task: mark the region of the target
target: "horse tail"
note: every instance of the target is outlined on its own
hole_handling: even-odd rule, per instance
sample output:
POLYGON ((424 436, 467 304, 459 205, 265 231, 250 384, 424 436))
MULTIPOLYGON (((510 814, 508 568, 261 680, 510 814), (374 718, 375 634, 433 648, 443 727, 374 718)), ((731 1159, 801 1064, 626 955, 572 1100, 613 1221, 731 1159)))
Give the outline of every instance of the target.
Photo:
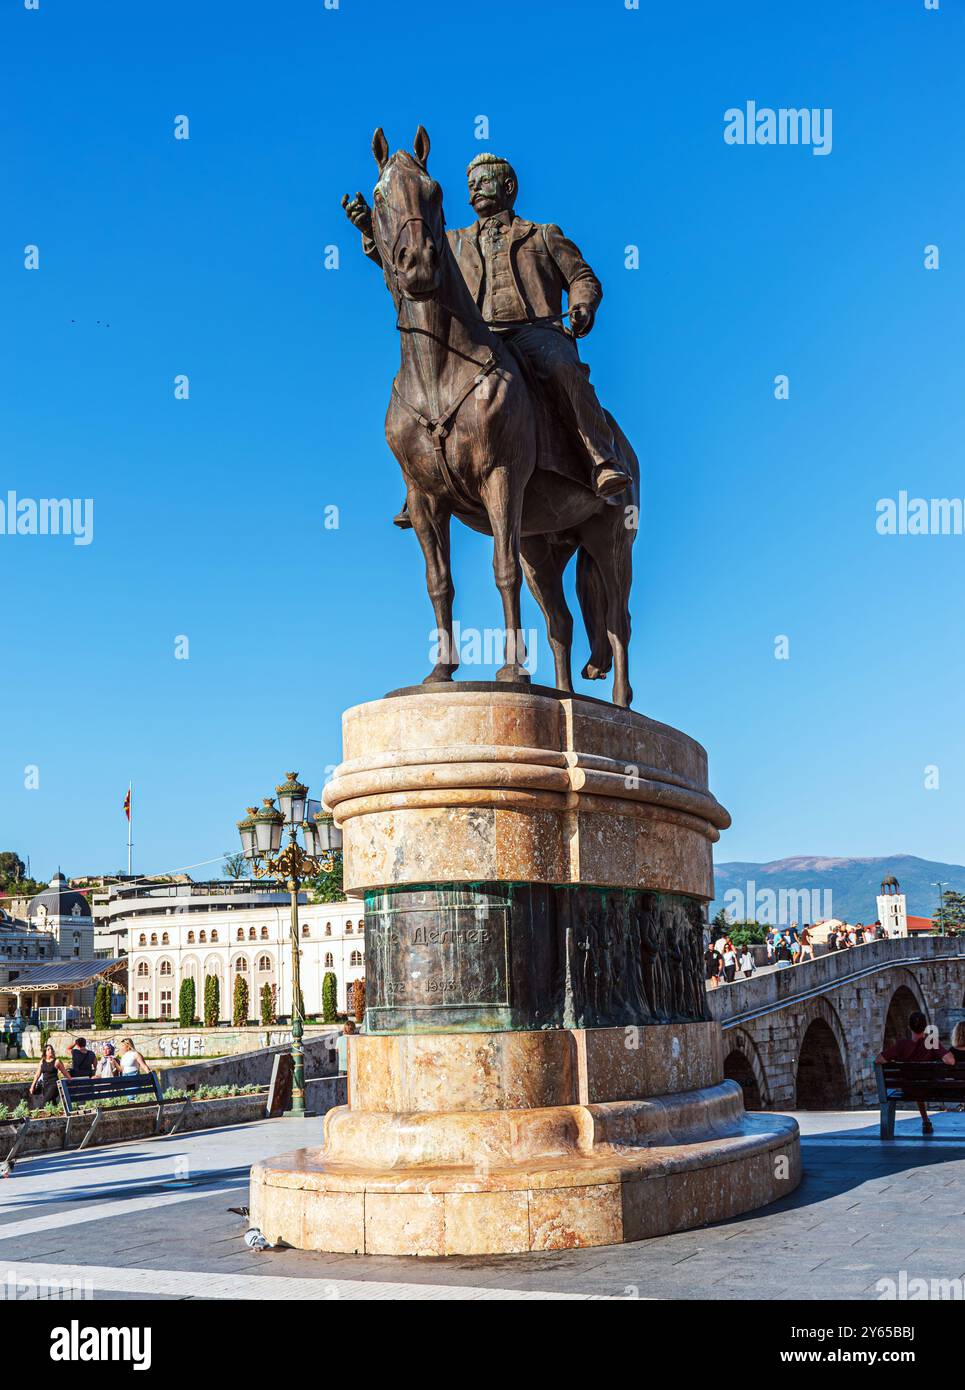
POLYGON ((577 553, 576 580, 576 591, 590 645, 590 656, 582 673, 585 679, 602 679, 612 667, 612 652, 605 620, 607 608, 606 593, 602 574, 596 562, 587 550, 581 544, 577 553))

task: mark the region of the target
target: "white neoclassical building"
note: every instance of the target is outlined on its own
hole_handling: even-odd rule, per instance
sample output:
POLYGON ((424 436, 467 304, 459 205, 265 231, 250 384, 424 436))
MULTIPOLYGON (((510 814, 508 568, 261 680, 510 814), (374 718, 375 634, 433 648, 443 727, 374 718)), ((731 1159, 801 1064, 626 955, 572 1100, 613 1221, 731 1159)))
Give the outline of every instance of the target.
MULTIPOLYGON (((177 1019, 180 984, 187 978, 194 978, 197 1014, 202 1014, 205 977, 212 975, 219 979, 222 1021, 231 1021, 235 981, 240 976, 248 981, 249 1017, 258 1019, 263 985, 274 986, 276 1016, 290 1017, 292 1000, 292 965, 289 894, 258 887, 249 881, 229 882, 120 886, 111 892, 106 911, 113 929, 125 923, 128 964, 128 1013, 133 1019, 177 1019)), ((306 1015, 322 1014, 322 981, 329 970, 336 975, 338 1010, 347 1010, 352 982, 365 975, 362 903, 304 904, 300 904, 300 972, 306 1015)))

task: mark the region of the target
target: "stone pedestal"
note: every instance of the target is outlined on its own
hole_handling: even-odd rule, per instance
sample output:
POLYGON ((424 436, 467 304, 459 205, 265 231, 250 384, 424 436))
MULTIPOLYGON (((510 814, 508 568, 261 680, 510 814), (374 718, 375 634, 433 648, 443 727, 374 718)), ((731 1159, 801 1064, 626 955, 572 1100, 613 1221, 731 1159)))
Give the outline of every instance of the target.
POLYGON ((345 712, 344 758, 325 794, 344 835, 346 888, 366 901, 366 1032, 349 1038, 348 1104, 327 1114, 323 1147, 286 1154, 252 1169, 251 1218, 269 1239, 302 1248, 386 1254, 490 1254, 621 1242, 687 1228, 738 1214, 792 1191, 799 1178, 798 1128, 784 1116, 744 1114, 740 1088, 723 1078, 720 1030, 707 1016, 702 967, 702 906, 712 895, 712 845, 730 818, 707 789, 706 755, 698 743, 666 726, 601 702, 535 689, 458 685, 401 692, 345 712))

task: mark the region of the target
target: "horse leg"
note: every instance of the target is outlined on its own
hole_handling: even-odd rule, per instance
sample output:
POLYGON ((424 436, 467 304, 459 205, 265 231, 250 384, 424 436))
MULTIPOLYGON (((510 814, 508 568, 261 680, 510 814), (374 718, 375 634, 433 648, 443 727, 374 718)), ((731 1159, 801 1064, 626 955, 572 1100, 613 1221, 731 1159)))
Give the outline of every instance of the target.
POLYGON ((590 645, 590 655, 580 674, 586 680, 604 679, 612 664, 612 654, 605 623, 606 599, 602 576, 596 563, 585 546, 580 546, 576 565, 576 591, 590 645))
POLYGON ((530 675, 525 669, 526 652, 521 625, 520 597, 522 580, 520 561, 520 541, 523 482, 511 480, 510 470, 498 466, 488 476, 480 488, 480 495, 488 516, 494 540, 493 563, 495 582, 502 598, 505 636, 505 663, 496 674, 496 681, 529 683, 530 675))
POLYGON ((572 693, 571 656, 573 621, 566 600, 562 579, 563 573, 576 547, 576 542, 550 541, 546 536, 534 535, 522 539, 520 545, 521 562, 529 586, 544 616, 550 645, 554 657, 556 689, 572 693))
POLYGON ((453 606, 454 590, 450 559, 450 529, 451 513, 442 502, 410 486, 407 493, 409 514, 425 559, 427 589, 436 619, 436 648, 439 659, 422 683, 450 682, 459 663, 453 632, 453 606))
POLYGON ((634 532, 625 527, 622 511, 615 508, 605 508, 587 522, 581 532, 581 540, 599 569, 605 596, 605 623, 613 659, 614 678, 612 700, 615 705, 629 708, 633 694, 628 675, 628 651, 631 625, 629 603, 634 532))

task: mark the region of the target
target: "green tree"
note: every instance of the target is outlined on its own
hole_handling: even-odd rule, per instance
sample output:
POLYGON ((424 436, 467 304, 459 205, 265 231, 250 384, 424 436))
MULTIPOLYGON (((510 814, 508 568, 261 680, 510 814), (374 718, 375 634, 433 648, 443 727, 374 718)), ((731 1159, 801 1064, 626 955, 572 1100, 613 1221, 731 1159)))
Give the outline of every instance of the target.
POLYGON ((323 979, 322 990, 322 1018, 325 1023, 335 1022, 337 1017, 337 978, 333 972, 327 971, 323 979))
POLYGON ((234 853, 226 851, 223 863, 223 869, 226 877, 236 880, 247 878, 250 872, 249 863, 241 852, 234 853))
POLYGON ((204 1023, 206 1027, 216 1027, 220 1019, 220 983, 217 976, 211 975, 205 977, 204 996, 204 1023))
POLYGON ((248 1022, 249 1002, 249 993, 247 980, 239 974, 235 981, 233 1001, 233 1013, 232 1017, 234 1026, 242 1026, 248 1022))
POLYGON ((22 859, 13 851, 0 852, 0 880, 8 884, 13 883, 24 878, 26 867, 22 859))
POLYGON ((275 988, 273 984, 266 983, 262 988, 260 996, 260 1011, 261 1023, 266 1026, 270 1026, 276 1023, 275 996, 275 988))
POLYGON ((194 978, 188 977, 182 981, 179 993, 179 1025, 183 1028, 191 1027, 196 1021, 196 996, 194 978))
POLYGON ((95 1030, 100 1031, 109 1030, 112 1019, 111 1006, 111 986, 106 983, 101 983, 96 990, 93 1013, 95 1030))
POLYGON ((965 895, 953 890, 948 890, 944 892, 940 905, 932 916, 935 930, 944 934, 956 934, 965 928, 965 895))
POLYGON ((316 903, 339 902, 345 901, 343 882, 343 860, 341 851, 336 851, 333 856, 333 867, 330 873, 321 873, 310 881, 313 892, 312 901, 316 903))

